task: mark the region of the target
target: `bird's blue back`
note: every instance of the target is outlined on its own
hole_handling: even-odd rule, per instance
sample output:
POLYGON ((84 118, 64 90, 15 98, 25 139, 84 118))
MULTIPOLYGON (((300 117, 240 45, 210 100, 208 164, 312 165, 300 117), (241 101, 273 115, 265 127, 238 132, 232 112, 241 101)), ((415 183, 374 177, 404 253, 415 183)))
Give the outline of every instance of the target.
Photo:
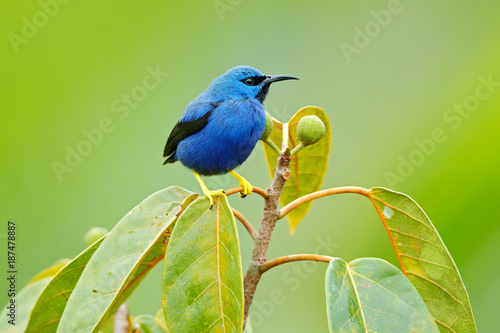
POLYGON ((243 163, 251 153, 261 136, 265 126, 265 111, 262 102, 268 91, 262 91, 262 87, 246 85, 241 81, 248 77, 263 76, 258 70, 248 66, 239 66, 231 69, 213 81, 206 91, 201 94, 188 105, 179 123, 186 123, 196 121, 207 115, 206 125, 202 129, 191 135, 184 138, 178 143, 174 158, 186 166, 203 175, 213 175, 227 173, 243 163))

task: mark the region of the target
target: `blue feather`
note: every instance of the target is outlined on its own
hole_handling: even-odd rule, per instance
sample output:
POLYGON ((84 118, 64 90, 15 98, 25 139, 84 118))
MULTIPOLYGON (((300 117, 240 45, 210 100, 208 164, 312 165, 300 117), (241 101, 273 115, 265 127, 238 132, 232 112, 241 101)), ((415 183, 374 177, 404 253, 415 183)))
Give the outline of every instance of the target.
POLYGON ((267 76, 249 66, 238 66, 231 69, 213 81, 206 91, 201 94, 188 105, 181 118, 172 131, 165 147, 164 156, 168 158, 164 163, 172 163, 178 160, 184 165, 202 175, 214 175, 227 173, 242 164, 248 157, 261 137, 265 126, 266 118, 263 102, 268 92, 270 83, 278 81, 297 78, 289 76, 267 76))

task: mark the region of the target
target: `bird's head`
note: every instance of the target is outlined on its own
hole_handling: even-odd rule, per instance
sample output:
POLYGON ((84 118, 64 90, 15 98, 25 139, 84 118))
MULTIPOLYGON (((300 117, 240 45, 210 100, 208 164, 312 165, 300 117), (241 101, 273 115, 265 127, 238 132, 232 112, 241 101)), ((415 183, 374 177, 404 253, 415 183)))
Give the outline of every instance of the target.
POLYGON ((263 102, 267 95, 271 83, 291 79, 299 80, 298 77, 286 75, 265 75, 253 67, 247 66, 237 66, 230 69, 212 82, 207 92, 209 91, 225 99, 256 99, 263 102))

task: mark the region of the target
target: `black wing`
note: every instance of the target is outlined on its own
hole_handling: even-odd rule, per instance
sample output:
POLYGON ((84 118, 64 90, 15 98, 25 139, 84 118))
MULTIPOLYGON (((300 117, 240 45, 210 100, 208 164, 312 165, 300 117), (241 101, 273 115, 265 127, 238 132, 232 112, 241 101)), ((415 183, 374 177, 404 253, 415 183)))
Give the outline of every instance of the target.
POLYGON ((176 160, 174 156, 178 145, 183 139, 192 135, 196 133, 205 127, 208 122, 208 120, 213 109, 217 105, 213 105, 213 108, 202 116, 196 119, 188 121, 182 121, 182 119, 177 123, 170 134, 164 149, 163 157, 168 157, 166 161, 162 164, 174 163, 176 160))

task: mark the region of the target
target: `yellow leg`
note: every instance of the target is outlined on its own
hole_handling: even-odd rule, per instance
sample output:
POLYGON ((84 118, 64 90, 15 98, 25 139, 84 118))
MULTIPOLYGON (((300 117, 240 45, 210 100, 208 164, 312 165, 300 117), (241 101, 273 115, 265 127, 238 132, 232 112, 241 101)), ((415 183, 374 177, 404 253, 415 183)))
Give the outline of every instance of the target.
POLYGON ((239 181, 239 185, 243 187, 243 192, 241 192, 240 191, 239 196, 243 198, 252 193, 253 189, 252 185, 244 178, 240 175, 233 171, 228 172, 239 181))
POLYGON ((222 194, 223 192, 223 190, 221 189, 213 191, 211 191, 207 188, 202 179, 200 175, 193 170, 193 173, 199 183, 204 195, 209 199, 211 207, 215 204, 214 203, 213 196, 218 196, 222 194))

